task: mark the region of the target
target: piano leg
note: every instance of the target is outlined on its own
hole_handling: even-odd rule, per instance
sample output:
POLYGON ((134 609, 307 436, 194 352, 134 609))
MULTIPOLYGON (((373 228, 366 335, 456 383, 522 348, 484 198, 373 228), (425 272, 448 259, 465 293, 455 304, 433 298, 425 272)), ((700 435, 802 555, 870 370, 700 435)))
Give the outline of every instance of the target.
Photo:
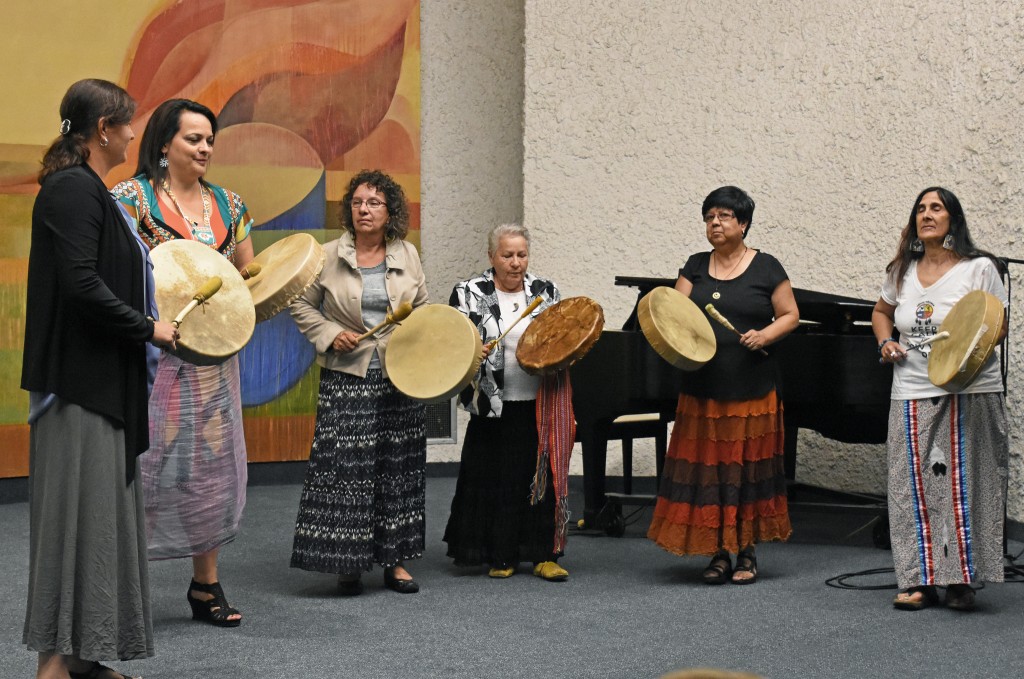
POLYGON ((582 449, 583 461, 584 508, 583 519, 585 529, 600 529, 597 518, 605 504, 607 444, 610 422, 603 422, 587 426, 578 426, 577 430, 582 449))

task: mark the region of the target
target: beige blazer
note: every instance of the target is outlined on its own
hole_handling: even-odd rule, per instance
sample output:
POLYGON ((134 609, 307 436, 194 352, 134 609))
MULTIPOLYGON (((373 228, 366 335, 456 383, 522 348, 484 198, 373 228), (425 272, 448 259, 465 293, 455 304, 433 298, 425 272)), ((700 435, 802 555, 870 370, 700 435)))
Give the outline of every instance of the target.
MULTIPOLYGON (((374 349, 377 351, 386 377, 385 353, 393 326, 388 326, 370 338, 361 341, 355 350, 346 354, 338 354, 331 347, 333 341, 344 329, 361 334, 370 329, 363 324, 361 304, 363 281, 357 265, 353 236, 347 232, 339 239, 324 245, 326 260, 318 280, 303 293, 290 307, 291 314, 299 329, 315 347, 317 354, 317 363, 322 367, 363 377, 367 371, 374 349)), ((392 310, 404 301, 409 301, 415 307, 428 303, 428 296, 421 262, 414 246, 402 240, 395 239, 386 243, 386 271, 385 284, 392 310)))

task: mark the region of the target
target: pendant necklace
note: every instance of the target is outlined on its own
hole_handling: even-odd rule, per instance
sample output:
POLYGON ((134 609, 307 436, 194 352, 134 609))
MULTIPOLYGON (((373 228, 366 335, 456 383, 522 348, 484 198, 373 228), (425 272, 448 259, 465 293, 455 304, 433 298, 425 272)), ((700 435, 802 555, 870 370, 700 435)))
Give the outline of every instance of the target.
MULTIPOLYGON (((721 295, 719 291, 719 287, 723 279, 719 279, 717 275, 717 258, 714 256, 718 253, 713 252, 712 257, 714 268, 712 275, 716 280, 715 288, 712 294, 712 298, 716 300, 720 299, 721 295)), ((745 245, 744 250, 737 262, 726 275, 726 280, 732 280, 731 277, 745 257, 748 249, 745 245)))
POLYGON ((211 226, 211 204, 209 192, 200 181, 200 189, 203 205, 203 215, 201 228, 198 221, 192 219, 182 209, 168 183, 166 179, 162 182, 161 187, 187 225, 194 239, 210 246, 215 246, 216 242, 211 226))

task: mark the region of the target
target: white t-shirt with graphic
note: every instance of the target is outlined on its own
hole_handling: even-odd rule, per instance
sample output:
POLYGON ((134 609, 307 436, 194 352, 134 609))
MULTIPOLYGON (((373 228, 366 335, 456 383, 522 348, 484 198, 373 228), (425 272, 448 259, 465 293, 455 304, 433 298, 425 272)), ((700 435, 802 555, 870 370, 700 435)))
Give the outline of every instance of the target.
MULTIPOLYGON (((895 325, 900 334, 900 342, 904 347, 938 333, 939 327, 953 305, 969 292, 980 289, 990 293, 1000 300, 1005 308, 1008 304, 1007 294, 994 263, 987 256, 959 261, 937 281, 927 288, 922 286, 917 275, 917 260, 911 263, 904 277, 902 288, 897 296, 895 281, 890 276, 882 287, 881 298, 887 303, 896 306, 895 325)), ((928 355, 934 345, 928 345, 919 350, 909 352, 904 360, 895 365, 891 396, 892 400, 908 400, 947 395, 949 391, 934 385, 928 380, 928 355)), ((1003 392, 997 351, 991 356, 977 376, 961 393, 986 393, 1003 392)))

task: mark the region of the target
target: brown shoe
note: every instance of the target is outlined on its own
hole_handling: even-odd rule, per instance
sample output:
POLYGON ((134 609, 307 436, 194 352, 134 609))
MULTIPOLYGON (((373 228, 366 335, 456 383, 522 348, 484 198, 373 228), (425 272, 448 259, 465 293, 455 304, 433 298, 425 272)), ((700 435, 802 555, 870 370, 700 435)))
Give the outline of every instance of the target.
POLYGON ((916 586, 899 593, 893 600, 894 607, 901 610, 918 611, 937 603, 939 599, 936 590, 934 586, 916 586))
POLYGON ((944 603, 947 608, 962 611, 969 611, 974 609, 975 605, 975 591, 967 584, 947 585, 944 603))

